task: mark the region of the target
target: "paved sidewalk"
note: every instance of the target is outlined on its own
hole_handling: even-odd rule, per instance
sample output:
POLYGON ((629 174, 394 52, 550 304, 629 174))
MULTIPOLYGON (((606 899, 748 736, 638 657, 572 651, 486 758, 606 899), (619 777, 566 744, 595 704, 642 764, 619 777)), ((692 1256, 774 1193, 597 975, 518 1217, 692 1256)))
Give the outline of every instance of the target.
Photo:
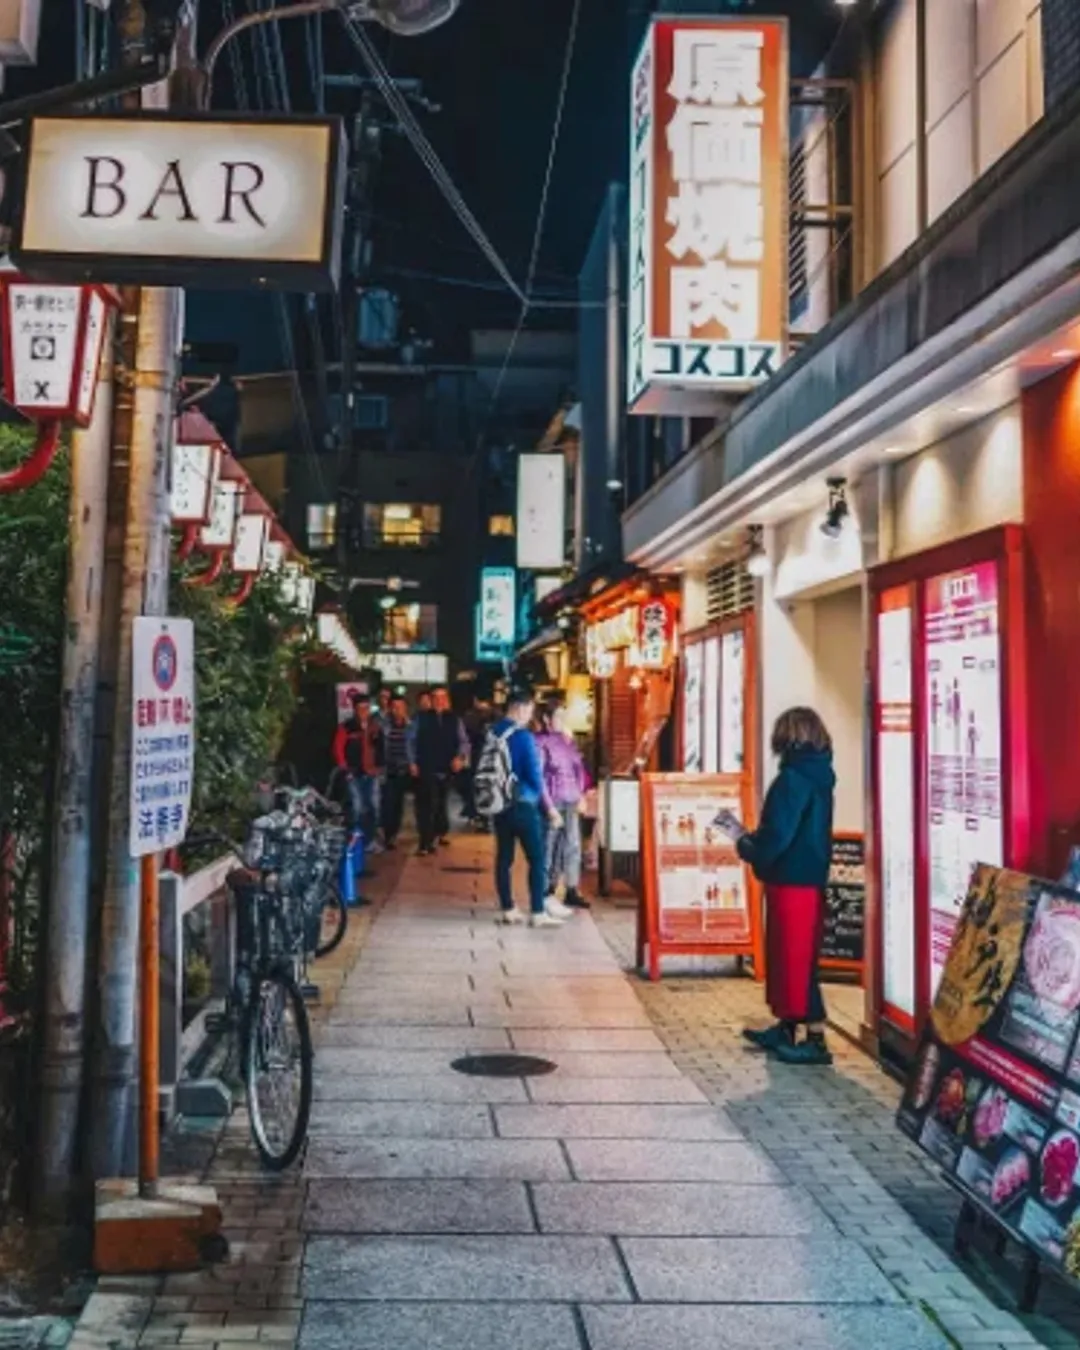
POLYGON ((679 979, 652 987, 624 973, 633 917, 606 907, 555 932, 498 928, 489 902, 490 841, 464 836, 436 858, 383 865, 376 912, 351 928, 344 948, 321 972, 326 1007, 317 1020, 316 1103, 304 1169, 278 1180, 259 1173, 242 1113, 232 1119, 209 1168, 222 1196, 233 1254, 226 1265, 188 1276, 100 1283, 71 1350, 121 1350, 166 1345, 231 1348, 264 1343, 315 1350, 655 1350, 728 1350, 749 1345, 767 1350, 930 1350, 1075 1343, 1039 1339, 982 1294, 904 1208, 895 1188, 941 1186, 890 1125, 895 1088, 854 1049, 831 1071, 785 1070, 741 1050, 736 1028, 760 1013, 760 992, 748 981, 679 979), (546 1056, 555 1072, 525 1079, 465 1077, 450 1066, 461 1055, 499 1051, 546 1056))

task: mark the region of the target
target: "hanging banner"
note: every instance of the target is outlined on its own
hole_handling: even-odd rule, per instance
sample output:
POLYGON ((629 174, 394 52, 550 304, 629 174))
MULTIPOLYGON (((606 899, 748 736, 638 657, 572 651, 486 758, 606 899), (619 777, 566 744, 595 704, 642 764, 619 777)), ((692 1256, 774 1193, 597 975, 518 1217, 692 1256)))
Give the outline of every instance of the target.
POLYGON ((562 454, 547 454, 521 454, 518 460, 517 534, 517 568, 523 570, 559 570, 566 563, 566 466, 562 454))
POLYGON ((712 391, 749 389, 775 375, 783 358, 787 336, 787 233, 788 45, 785 19, 654 18, 632 75, 629 211, 630 221, 628 404, 634 413, 679 415, 693 411, 712 391))
POLYGON ((179 846, 186 837, 193 783, 195 732, 194 649, 193 623, 185 619, 138 617, 134 620, 132 650, 132 700, 129 851, 134 858, 179 846))
POLYGON ((477 662, 500 662, 510 657, 514 649, 517 625, 516 575, 514 568, 499 568, 487 567, 481 571, 481 598, 477 613, 476 658, 477 662))

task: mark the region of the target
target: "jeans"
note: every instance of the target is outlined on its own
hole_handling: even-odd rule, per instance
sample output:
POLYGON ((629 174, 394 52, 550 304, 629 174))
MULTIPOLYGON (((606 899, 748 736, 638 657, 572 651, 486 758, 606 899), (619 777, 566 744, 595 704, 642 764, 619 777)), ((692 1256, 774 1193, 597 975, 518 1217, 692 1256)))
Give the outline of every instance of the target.
POLYGON ((422 775, 417 784, 416 806, 420 849, 432 849, 437 839, 448 835, 450 830, 448 808, 449 778, 445 775, 422 775))
POLYGON ((401 829, 406 795, 410 789, 412 781, 408 774, 388 774, 383 783, 381 810, 381 820, 385 841, 389 844, 395 841, 401 829))
POLYGON ((544 912, 546 895, 546 873, 543 842, 543 828, 539 806, 535 803, 517 802, 508 810, 494 818, 497 849, 496 854, 495 879, 500 906, 504 912, 514 908, 511 877, 516 845, 519 841, 528 863, 530 903, 532 914, 537 915, 544 912))
POLYGON ((476 819, 477 814, 475 801, 474 778, 474 771, 470 766, 460 772, 457 779, 457 788, 461 797, 463 810, 466 820, 471 822, 476 819))
POLYGON ((347 800, 347 817, 350 824, 359 825, 367 841, 374 840, 377 822, 376 803, 376 780, 368 776, 349 775, 346 780, 347 800))
POLYGON ((552 894, 560 880, 564 881, 568 891, 576 891, 580 885, 582 869, 582 843, 580 809, 579 804, 557 804, 557 808, 564 821, 559 830, 547 825, 545 842, 547 882, 547 891, 552 894))

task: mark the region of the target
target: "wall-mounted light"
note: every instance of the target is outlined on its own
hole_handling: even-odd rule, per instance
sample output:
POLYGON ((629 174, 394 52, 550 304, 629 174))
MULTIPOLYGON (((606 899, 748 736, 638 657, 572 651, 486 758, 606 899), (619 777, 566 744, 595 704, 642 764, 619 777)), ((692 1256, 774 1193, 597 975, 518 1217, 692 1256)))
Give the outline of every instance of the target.
POLYGON ((380 607, 385 611, 389 611, 393 609, 397 602, 396 597, 390 593, 381 597, 378 602, 380 607))
POLYGON ((829 497, 827 516, 821 526, 822 533, 827 537, 833 539, 838 538, 842 531, 844 522, 850 514, 846 496, 846 480, 842 478, 830 478, 827 482, 829 497))
POLYGON ((771 567, 764 543, 764 527, 758 523, 748 527, 748 552, 745 564, 747 572, 750 576, 759 579, 766 577, 770 574, 771 567))
POLYGON ((621 492, 624 485, 621 479, 612 477, 608 479, 606 483, 606 487, 609 492, 614 493, 621 492))

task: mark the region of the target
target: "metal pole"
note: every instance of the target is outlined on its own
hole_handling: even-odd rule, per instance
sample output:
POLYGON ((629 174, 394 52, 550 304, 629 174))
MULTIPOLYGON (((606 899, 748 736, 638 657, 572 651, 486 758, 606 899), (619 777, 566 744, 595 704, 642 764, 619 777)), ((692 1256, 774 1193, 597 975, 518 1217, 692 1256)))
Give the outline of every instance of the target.
POLYGON ((154 1198, 158 1191, 160 1152, 159 1103, 160 986, 159 971, 160 938, 159 929, 159 872, 157 855, 142 857, 141 874, 141 916, 140 939, 141 993, 140 1002, 140 1123, 139 1146, 139 1190, 143 1198, 154 1198))
POLYGON ((42 1217, 59 1217, 68 1200, 73 1179, 81 1100, 86 1019, 86 949, 88 940, 94 720, 102 614, 102 595, 113 396, 112 317, 106 333, 91 425, 72 435, 67 597, 62 666, 61 715, 53 824, 51 886, 46 919, 40 1122, 35 1141, 35 1203, 42 1217))
POLYGON ((139 948, 140 872, 129 853, 129 780, 130 776, 133 620, 140 614, 164 614, 167 602, 169 566, 168 476, 179 343, 180 292, 172 288, 145 288, 140 293, 134 371, 122 578, 118 618, 111 747, 108 848, 99 950, 99 1039, 91 1128, 91 1166, 97 1178, 122 1175, 129 1132, 132 1081, 135 1069, 136 993, 139 948))

